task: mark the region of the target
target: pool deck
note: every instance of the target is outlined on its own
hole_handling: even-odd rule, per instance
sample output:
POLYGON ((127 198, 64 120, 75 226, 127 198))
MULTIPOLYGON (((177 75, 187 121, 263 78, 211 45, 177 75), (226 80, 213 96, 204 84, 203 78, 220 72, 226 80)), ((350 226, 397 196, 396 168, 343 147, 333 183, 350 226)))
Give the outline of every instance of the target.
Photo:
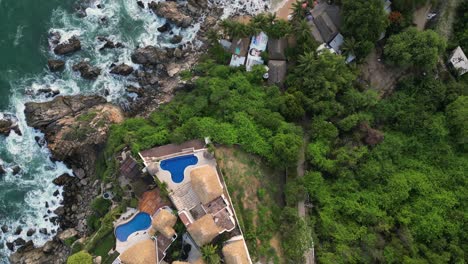
POLYGON ((150 161, 157 166, 158 170, 157 176, 160 181, 166 183, 169 191, 176 191, 180 187, 190 182, 190 173, 192 169, 199 166, 208 165, 216 167, 216 160, 209 160, 205 158, 203 153, 206 151, 205 149, 196 150, 191 153, 187 153, 179 154, 172 156, 168 156, 166 159, 180 156, 194 154, 198 159, 197 164, 193 165, 187 166, 184 172, 184 177, 183 181, 179 183, 175 183, 172 179, 170 171, 165 170, 160 167, 160 162, 150 161))

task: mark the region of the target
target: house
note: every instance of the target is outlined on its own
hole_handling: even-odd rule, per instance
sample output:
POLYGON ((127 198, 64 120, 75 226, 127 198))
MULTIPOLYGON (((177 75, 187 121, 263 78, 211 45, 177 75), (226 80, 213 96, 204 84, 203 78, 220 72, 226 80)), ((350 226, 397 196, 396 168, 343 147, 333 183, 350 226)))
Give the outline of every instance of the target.
POLYGON ((467 57, 464 52, 460 46, 458 46, 451 54, 449 57, 449 63, 453 68, 457 70, 460 76, 463 75, 468 72, 468 61, 467 57))
POLYGON ((309 24, 312 28, 312 34, 316 40, 320 43, 328 43, 339 33, 339 29, 341 25, 341 21, 340 8, 336 5, 331 5, 323 1, 318 4, 311 10, 312 20, 309 24))
POLYGON ((282 60, 269 60, 268 65, 268 84, 271 85, 277 85, 281 87, 282 87, 284 82, 286 78, 287 69, 287 65, 286 61, 282 60))
POLYGON ((287 48, 288 44, 287 40, 286 38, 282 38, 280 39, 269 39, 268 42, 268 56, 270 60, 286 60, 285 49, 287 48))
MULTIPOLYGON (((161 182, 166 184, 169 198, 177 210, 176 214, 185 226, 188 232, 184 235, 197 250, 201 247, 212 242, 215 238, 224 233, 223 239, 229 239, 233 237, 239 237, 243 238, 231 200, 223 179, 217 168, 216 160, 201 141, 191 141, 179 145, 171 144, 140 152, 140 156, 143 160, 147 171, 161 182)), ((168 238, 175 233, 171 226, 174 220, 171 214, 159 212, 153 219, 153 229, 159 233, 158 240, 168 238), (162 219, 159 225, 158 218, 162 219)))

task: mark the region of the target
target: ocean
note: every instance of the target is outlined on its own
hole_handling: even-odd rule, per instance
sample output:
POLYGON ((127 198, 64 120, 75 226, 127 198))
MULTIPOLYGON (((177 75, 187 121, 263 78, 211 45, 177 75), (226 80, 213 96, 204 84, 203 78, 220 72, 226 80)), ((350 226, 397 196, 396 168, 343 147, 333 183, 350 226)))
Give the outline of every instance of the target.
MULTIPOLYGON (((61 189, 53 184, 52 180, 62 174, 71 172, 64 163, 52 161, 46 145, 42 147, 35 141, 44 137, 41 133, 27 126, 24 114, 24 103, 32 101, 40 102, 51 99, 40 93, 41 88, 59 91, 61 95, 98 94, 106 97, 109 102, 123 103, 128 96, 124 90, 127 85, 139 85, 125 78, 110 75, 108 70, 112 63, 124 63, 139 68, 130 61, 131 51, 140 46, 151 45, 162 47, 174 47, 169 41, 170 36, 165 33, 160 33, 156 30, 166 22, 164 18, 159 18, 147 9, 141 9, 134 0, 86 0, 92 4, 86 10, 87 17, 79 17, 74 9, 77 0, 0 0, 0 113, 10 113, 16 116, 23 135, 19 136, 12 132, 8 137, 0 136, 0 164, 7 170, 6 174, 0 177, 0 226, 7 226, 9 231, 5 233, 0 231, 0 263, 8 263, 7 257, 11 253, 5 246, 5 242, 11 242, 20 237, 26 240, 33 240, 36 246, 42 245, 55 234, 57 227, 50 219, 56 215, 52 212, 59 206, 62 199, 61 189), (48 35, 53 32, 58 32, 62 37, 62 42, 72 36, 77 36, 82 42, 82 51, 66 57, 56 56, 49 47, 48 35), (94 81, 87 81, 71 70, 71 66, 84 59, 88 59, 91 64, 103 69, 102 74, 94 81), (51 73, 46 66, 48 58, 65 59, 67 68, 61 73, 51 73), (124 48, 100 50, 104 43, 98 41, 97 36, 103 36, 115 42, 124 43, 124 48), (36 232, 30 237, 25 234, 29 228, 34 228, 36 232), (13 234, 19 225, 24 230, 18 235, 13 234), (20 170, 18 174, 13 173, 13 169, 19 165, 20 170), (48 230, 46 234, 37 231, 44 228, 48 230), (59 195, 53 195, 58 189, 59 195)), ((250 13, 257 13, 265 9, 266 0, 209 0, 212 5, 224 8, 224 17, 234 14, 247 3, 245 10, 250 13)), ((199 45, 195 39, 200 26, 200 20, 187 29, 173 28, 174 33, 183 35, 183 45, 199 45)), ((152 0, 143 0, 145 5, 152 0)))

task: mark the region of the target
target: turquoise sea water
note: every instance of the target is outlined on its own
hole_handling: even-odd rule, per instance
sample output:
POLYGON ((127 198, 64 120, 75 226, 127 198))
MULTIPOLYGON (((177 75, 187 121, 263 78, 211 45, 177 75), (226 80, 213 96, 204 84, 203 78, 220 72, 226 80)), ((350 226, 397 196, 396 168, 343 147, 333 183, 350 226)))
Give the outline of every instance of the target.
MULTIPOLYGON (((53 212, 60 204, 62 198, 61 189, 53 184, 52 180, 62 174, 71 172, 63 163, 51 161, 48 146, 39 146, 34 138, 43 138, 42 134, 26 125, 24 113, 24 103, 32 101, 40 102, 51 99, 37 92, 42 89, 51 89, 59 91, 61 95, 92 94, 105 95, 108 101, 116 103, 124 103, 130 96, 124 91, 127 85, 139 86, 134 79, 109 75, 110 64, 124 63, 139 68, 130 61, 131 52, 137 47, 148 45, 163 47, 172 47, 168 40, 172 37, 156 30, 167 21, 156 16, 147 9, 140 9, 134 0, 86 0, 91 5, 86 10, 86 18, 77 17, 73 7, 78 0, 0 0, 0 118, 4 112, 17 116, 22 136, 11 133, 9 137, 0 136, 0 163, 7 170, 6 174, 0 177, 0 226, 6 225, 11 230, 5 234, 0 231, 0 263, 8 263, 7 257, 11 252, 5 247, 5 243, 13 241, 19 237, 34 241, 35 245, 42 245, 53 236, 58 227, 49 220, 55 216, 53 212), (77 36, 81 41, 83 50, 67 57, 56 56, 51 50, 47 35, 52 32, 59 32, 64 42, 72 36, 77 36), (72 65, 84 59, 102 69, 102 74, 94 81, 87 81, 71 70, 72 65), (61 73, 50 73, 46 65, 48 58, 65 59, 67 69, 61 73), (97 36, 103 36, 115 42, 121 42, 126 46, 119 49, 100 51, 104 43, 98 41, 97 36), (36 233, 30 237, 25 234, 29 228, 41 229, 46 227, 48 234, 36 233), (20 235, 12 234, 19 225, 24 229, 20 235), (14 166, 19 166, 20 172, 14 176, 13 170, 14 166), (102 8, 97 8, 97 4, 101 4, 102 8), (59 189, 59 195, 53 195, 59 189)), ((224 8, 225 16, 236 13, 243 3, 248 3, 247 10, 253 13, 264 8, 264 0, 255 1, 251 0, 208 0, 214 5, 224 8)), ((184 31, 174 27, 173 34, 182 34, 184 45, 199 45, 195 38, 200 26, 200 20, 184 31)), ((153 0, 142 0, 146 5, 153 0)))

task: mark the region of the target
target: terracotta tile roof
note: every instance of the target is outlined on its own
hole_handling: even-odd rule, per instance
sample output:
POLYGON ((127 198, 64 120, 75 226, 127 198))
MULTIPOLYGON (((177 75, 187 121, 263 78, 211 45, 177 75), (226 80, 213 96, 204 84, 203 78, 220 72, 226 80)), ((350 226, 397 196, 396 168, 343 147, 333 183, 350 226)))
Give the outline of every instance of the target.
POLYGON ((164 206, 169 206, 170 204, 161 197, 159 189, 153 189, 155 190, 148 191, 143 194, 139 202, 138 209, 140 211, 145 212, 151 215, 155 214, 157 210, 164 206))
POLYGON ((203 141, 199 140, 192 140, 183 143, 179 145, 175 144, 170 144, 153 148, 151 149, 140 152, 140 155, 144 158, 155 158, 167 156, 176 153, 178 153, 185 149, 194 148, 195 150, 202 149, 205 147, 205 143, 203 141))

